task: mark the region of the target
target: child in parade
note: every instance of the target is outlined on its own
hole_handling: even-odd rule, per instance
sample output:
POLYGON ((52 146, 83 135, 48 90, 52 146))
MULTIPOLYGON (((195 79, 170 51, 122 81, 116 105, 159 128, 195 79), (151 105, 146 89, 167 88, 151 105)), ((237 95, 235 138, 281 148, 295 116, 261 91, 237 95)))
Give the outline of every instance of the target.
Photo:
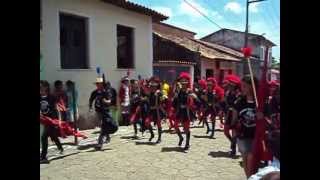
POLYGON ((120 89, 119 92, 119 96, 121 108, 122 123, 123 121, 124 125, 129 125, 130 106, 130 98, 131 90, 130 85, 129 78, 130 77, 126 76, 122 78, 121 83, 120 89))
POLYGON ((187 73, 182 72, 179 76, 178 80, 181 84, 182 86, 174 98, 173 103, 175 110, 176 117, 174 126, 176 131, 179 138, 178 146, 181 146, 184 139, 179 128, 179 124, 181 123, 183 125, 184 131, 186 135, 186 143, 184 149, 184 150, 188 150, 190 147, 190 134, 191 136, 190 128, 190 124, 192 116, 193 106, 193 101, 197 98, 195 94, 193 93, 192 89, 191 78, 189 74, 187 73))
MULTIPOLYGON (((253 168, 253 164, 251 164, 253 157, 253 141, 255 137, 256 123, 256 119, 257 113, 252 83, 250 75, 246 75, 242 78, 241 85, 242 95, 236 100, 235 105, 235 110, 233 110, 232 118, 238 121, 236 130, 237 138, 237 144, 242 157, 244 170, 247 177, 249 177, 251 173, 253 168)), ((257 79, 253 76, 255 86, 257 87, 258 83, 257 79)))
POLYGON ((139 113, 141 113, 137 111, 140 111, 140 101, 141 95, 140 88, 138 82, 138 81, 133 79, 131 83, 131 88, 130 105, 130 114, 133 115, 135 115, 135 117, 132 117, 131 115, 130 121, 131 124, 133 124, 134 130, 134 137, 137 138, 138 128, 137 130, 138 120, 140 118, 139 113))
POLYGON ((71 122, 71 125, 74 121, 74 119, 78 117, 78 108, 77 104, 78 94, 77 90, 75 88, 75 83, 69 80, 66 83, 66 88, 67 102, 68 102, 67 107, 68 107, 67 112, 67 118, 70 124, 71 122), (75 117, 74 118, 74 113, 77 116, 75 117))
MULTIPOLYGON (((57 116, 55 101, 54 96, 50 95, 49 92, 49 83, 45 81, 41 81, 40 84, 40 116, 46 116, 52 118, 56 118, 57 116)), ((47 159, 48 143, 48 137, 50 137, 55 143, 61 154, 63 153, 63 148, 58 137, 59 135, 59 130, 57 127, 44 124, 44 130, 41 136, 42 152, 41 151, 40 163, 50 163, 47 159)))
POLYGON ((202 128, 204 125, 204 120, 203 122, 204 114, 205 102, 202 98, 205 94, 207 87, 207 83, 204 79, 200 79, 198 82, 198 87, 196 91, 195 92, 198 98, 199 98, 199 102, 197 103, 197 107, 196 111, 197 117, 199 120, 198 126, 199 125, 202 123, 202 128))
POLYGON ((236 121, 233 121, 232 113, 235 107, 235 103, 241 94, 240 87, 241 89, 241 80, 238 76, 234 75, 228 75, 225 79, 225 92, 224 101, 225 105, 224 112, 225 116, 224 129, 224 133, 226 137, 227 137, 231 144, 230 149, 231 149, 230 154, 231 157, 235 157, 236 153, 236 143, 237 141, 235 127, 236 129, 236 121))
POLYGON ((154 135, 151 123, 152 122, 157 125, 158 131, 158 138, 156 142, 156 143, 160 143, 161 141, 162 129, 161 124, 161 120, 164 115, 162 114, 161 107, 161 100, 163 95, 162 94, 160 88, 160 82, 159 78, 155 77, 151 77, 149 81, 150 89, 150 94, 148 98, 149 106, 149 111, 145 124, 148 129, 149 129, 151 136, 150 135, 149 141, 153 141, 152 140, 154 137, 154 135))
POLYGON ((207 135, 211 130, 211 134, 209 137, 214 139, 215 125, 216 120, 215 120, 217 113, 217 106, 219 102, 219 98, 217 93, 215 89, 216 80, 212 77, 211 77, 207 79, 207 91, 202 95, 202 99, 204 99, 205 103, 205 109, 204 118, 204 122, 207 128, 207 135), (209 119, 210 119, 212 123, 212 127, 210 130, 208 118, 209 119))
POLYGON ((54 82, 54 86, 55 88, 53 93, 54 97, 55 97, 58 114, 59 119, 63 121, 67 121, 67 109, 68 101, 67 103, 68 98, 66 93, 63 87, 63 82, 59 80, 58 80, 54 82))
POLYGON ((95 102, 94 106, 98 118, 101 122, 101 129, 100 134, 98 138, 98 142, 96 148, 96 150, 101 150, 103 144, 103 140, 105 136, 107 138, 106 142, 110 142, 110 134, 115 132, 116 130, 117 132, 117 126, 114 122, 111 116, 109 108, 111 104, 112 95, 110 89, 105 89, 103 86, 103 79, 101 78, 97 78, 96 85, 97 89, 92 92, 90 97, 89 100, 89 108, 91 112, 92 110, 92 106, 94 101, 95 102))

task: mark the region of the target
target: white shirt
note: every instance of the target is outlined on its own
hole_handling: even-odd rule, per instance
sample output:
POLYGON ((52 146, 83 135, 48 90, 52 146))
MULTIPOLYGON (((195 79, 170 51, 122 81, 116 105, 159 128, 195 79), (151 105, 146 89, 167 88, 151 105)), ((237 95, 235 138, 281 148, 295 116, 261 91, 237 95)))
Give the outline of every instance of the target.
POLYGON ((280 172, 280 164, 279 160, 277 160, 274 156, 272 163, 268 166, 261 169, 259 169, 257 173, 251 176, 250 176, 248 180, 260 180, 263 176, 272 172, 280 172))

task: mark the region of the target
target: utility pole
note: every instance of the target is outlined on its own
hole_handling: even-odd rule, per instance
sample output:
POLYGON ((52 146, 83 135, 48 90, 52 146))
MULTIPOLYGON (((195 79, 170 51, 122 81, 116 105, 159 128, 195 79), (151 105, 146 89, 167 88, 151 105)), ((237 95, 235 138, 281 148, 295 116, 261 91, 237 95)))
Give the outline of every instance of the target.
MULTIPOLYGON (((250 3, 255 3, 265 1, 267 0, 250 0, 252 1, 246 0, 246 24, 244 42, 244 47, 247 47, 248 45, 248 31, 249 21, 248 23, 249 19, 249 7, 250 3)), ((243 65, 243 74, 247 74, 248 72, 248 67, 246 65, 246 60, 244 57, 243 62, 244 62, 243 65)))

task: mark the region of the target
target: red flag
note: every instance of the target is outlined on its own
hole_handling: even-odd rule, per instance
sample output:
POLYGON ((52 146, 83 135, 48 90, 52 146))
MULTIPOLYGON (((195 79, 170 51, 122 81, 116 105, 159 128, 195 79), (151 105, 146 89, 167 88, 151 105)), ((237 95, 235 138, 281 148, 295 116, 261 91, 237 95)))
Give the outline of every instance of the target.
MULTIPOLYGON (((253 174, 257 172, 259 166, 259 162, 262 160, 266 161, 272 159, 272 155, 271 154, 266 147, 265 140, 265 138, 266 122, 264 118, 262 119, 257 119, 256 128, 255 138, 253 144, 253 155, 254 157, 252 163, 253 166, 252 173, 253 174)), ((268 49, 266 49, 264 64, 263 70, 259 85, 257 94, 258 104, 258 112, 263 112, 265 101, 268 95, 268 84, 267 79, 268 59, 268 49)))
POLYGON ((55 126, 59 128, 59 132, 60 132, 59 136, 63 138, 66 138, 68 136, 75 136, 84 138, 84 139, 88 137, 79 132, 75 132, 75 131, 67 122, 61 121, 57 119, 53 119, 47 116, 41 115, 40 116, 40 123, 46 126, 55 126))

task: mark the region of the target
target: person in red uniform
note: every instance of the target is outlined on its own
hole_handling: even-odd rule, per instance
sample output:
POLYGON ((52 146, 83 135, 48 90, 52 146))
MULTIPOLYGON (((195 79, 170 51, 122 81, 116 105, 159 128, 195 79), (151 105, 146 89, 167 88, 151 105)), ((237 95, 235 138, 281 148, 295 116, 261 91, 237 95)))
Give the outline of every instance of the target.
POLYGON ((149 81, 150 89, 150 93, 148 98, 149 106, 149 110, 148 115, 145 122, 145 126, 149 129, 151 136, 150 135, 149 141, 153 141, 152 140, 154 137, 154 135, 151 123, 152 122, 157 125, 158 131, 158 138, 156 142, 156 143, 160 143, 161 141, 162 129, 161 124, 161 120, 164 115, 162 113, 161 108, 161 104, 162 94, 160 88, 160 82, 159 78, 155 77, 151 77, 149 81))
MULTIPOLYGON (((252 81, 250 75, 246 75, 242 78, 241 87, 242 95, 236 100, 235 105, 235 109, 233 112, 233 116, 237 121, 236 133, 237 135, 237 145, 242 157, 244 170, 247 178, 252 174, 253 166, 252 159, 254 159, 254 140, 256 136, 257 115, 257 109, 255 101, 254 94, 252 86, 252 81)), ((257 90, 258 84, 258 80, 253 76, 254 83, 257 90)))
POLYGON ((240 87, 241 89, 241 81, 239 77, 235 75, 228 75, 225 79, 226 87, 224 99, 224 105, 225 103, 224 110, 225 117, 224 128, 224 133, 226 137, 227 137, 231 144, 230 149, 231 149, 230 154, 231 157, 235 157, 236 153, 236 140, 237 140, 236 136, 235 125, 235 121, 231 121, 233 120, 232 115, 232 111, 233 111, 235 107, 234 106, 237 99, 241 94, 240 87))
POLYGON ((216 82, 215 78, 211 77, 207 79, 207 90, 205 94, 201 97, 204 99, 205 103, 204 124, 205 122, 207 129, 207 135, 211 130, 211 135, 208 137, 213 138, 214 138, 215 126, 215 120, 217 113, 218 108, 217 108, 219 101, 219 97, 215 88, 216 82), (210 130, 208 118, 212 123, 212 127, 210 130))
POLYGON ((56 104, 57 107, 56 107, 58 114, 59 119, 63 121, 66 121, 67 119, 67 111, 68 99, 67 94, 63 87, 63 82, 59 80, 58 80, 54 82, 54 86, 55 88, 53 94, 54 98, 55 96, 56 104))
POLYGON ((269 90, 270 90, 269 94, 269 98, 268 98, 264 108, 264 119, 267 121, 266 126, 266 130, 265 134, 266 136, 267 146, 277 160, 280 160, 280 152, 278 151, 274 151, 275 147, 279 146, 280 142, 280 85, 281 84, 276 81, 273 81, 269 82, 269 90))
POLYGON ((189 74, 184 72, 182 72, 179 76, 178 81, 181 83, 182 87, 175 96, 173 101, 173 105, 175 109, 176 117, 174 126, 176 131, 179 138, 179 140, 178 145, 181 146, 184 139, 179 128, 179 123, 183 124, 184 131, 186 135, 186 143, 184 149, 184 150, 188 150, 190 147, 190 134, 191 136, 190 128, 190 124, 192 116, 193 108, 193 101, 198 98, 195 95, 192 90, 191 78, 189 74))
MULTIPOLYGON (((197 96, 199 99, 198 103, 196 104, 197 106, 196 111, 197 117, 199 120, 198 126, 199 125, 205 121, 203 121, 204 115, 204 107, 205 103, 204 99, 200 98, 205 94, 207 87, 207 83, 204 79, 200 79, 198 82, 198 86, 199 85, 197 89, 195 89, 195 92, 197 96)), ((204 124, 201 125, 204 126, 204 124)))

